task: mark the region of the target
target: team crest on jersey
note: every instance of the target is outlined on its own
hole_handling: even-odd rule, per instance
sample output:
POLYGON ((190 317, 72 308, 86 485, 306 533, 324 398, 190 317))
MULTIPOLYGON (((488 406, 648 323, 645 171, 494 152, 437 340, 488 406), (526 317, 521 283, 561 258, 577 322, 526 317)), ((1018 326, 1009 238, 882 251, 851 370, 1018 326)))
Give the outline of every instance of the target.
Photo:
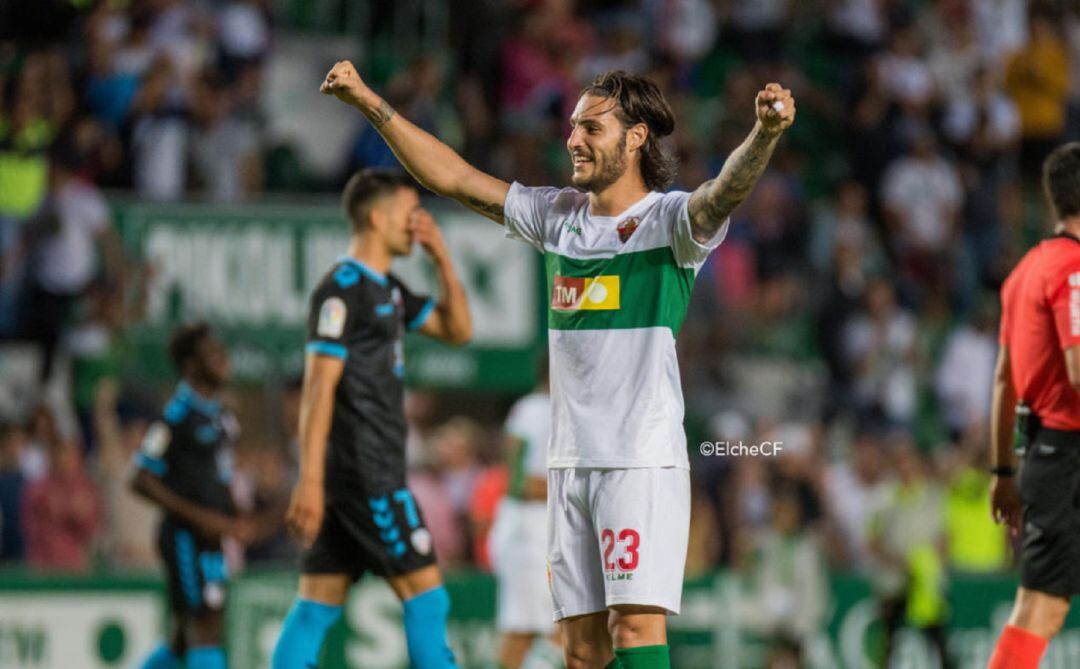
POLYGON ((616 229, 621 243, 626 243, 639 226, 639 219, 636 217, 630 217, 619 223, 616 229))
POLYGON ((414 549, 418 553, 422 555, 426 555, 432 550, 432 538, 430 532, 424 528, 418 528, 412 532, 410 539, 414 549))
POLYGON ((330 297, 324 301, 320 309, 317 330, 318 335, 331 338, 339 338, 343 333, 347 314, 347 310, 344 301, 338 297, 330 297))
POLYGON ((550 309, 558 311, 597 310, 620 310, 620 284, 618 275, 609 275, 594 277, 567 277, 559 275, 554 277, 550 309))
POLYGON ((141 449, 147 456, 155 458, 161 458, 164 454, 171 439, 171 431, 165 423, 161 422, 154 422, 147 431, 142 443, 141 449))

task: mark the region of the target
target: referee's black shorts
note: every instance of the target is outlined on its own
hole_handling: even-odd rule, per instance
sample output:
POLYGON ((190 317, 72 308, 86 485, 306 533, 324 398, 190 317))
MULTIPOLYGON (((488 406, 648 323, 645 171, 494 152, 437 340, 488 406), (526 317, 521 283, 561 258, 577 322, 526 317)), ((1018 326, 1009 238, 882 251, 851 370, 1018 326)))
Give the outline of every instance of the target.
POLYGON ((301 555, 301 573, 306 574, 347 574, 354 582, 367 572, 384 577, 404 575, 436 563, 432 537, 425 524, 422 514, 409 489, 403 483, 393 489, 374 492, 360 488, 336 490, 328 489, 323 522, 315 542, 301 555))
POLYGON ((1025 588, 1067 598, 1080 593, 1080 433, 1041 428, 1031 441, 1031 446, 1022 454, 1018 475, 1019 490, 1023 508, 1020 566, 1021 585, 1025 588))

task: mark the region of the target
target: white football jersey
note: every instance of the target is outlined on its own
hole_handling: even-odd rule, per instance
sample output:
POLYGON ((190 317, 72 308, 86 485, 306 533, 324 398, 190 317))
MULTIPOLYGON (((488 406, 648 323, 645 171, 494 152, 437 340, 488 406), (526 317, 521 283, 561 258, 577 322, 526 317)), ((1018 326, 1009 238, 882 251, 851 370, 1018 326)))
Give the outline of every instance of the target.
POLYGON ((508 236, 528 242, 544 254, 546 264, 552 413, 552 434, 547 463, 550 468, 580 467, 585 468, 689 467, 683 423, 684 408, 674 339, 686 315, 695 276, 710 252, 723 240, 730 222, 726 220, 712 240, 702 245, 692 238, 687 208, 690 192, 650 193, 616 217, 590 215, 588 195, 575 189, 531 188, 513 183, 503 209, 508 236))

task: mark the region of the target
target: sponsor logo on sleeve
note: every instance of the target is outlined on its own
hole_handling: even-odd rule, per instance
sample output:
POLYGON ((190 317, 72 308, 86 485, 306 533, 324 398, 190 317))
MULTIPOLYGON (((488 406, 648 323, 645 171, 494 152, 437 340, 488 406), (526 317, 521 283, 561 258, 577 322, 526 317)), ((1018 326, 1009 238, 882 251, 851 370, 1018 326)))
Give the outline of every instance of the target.
POLYGON ((551 309, 557 311, 600 310, 620 310, 619 275, 610 275, 594 277, 568 277, 557 275, 554 279, 551 300, 551 309))
POLYGON ((1069 294, 1069 313, 1070 335, 1075 337, 1080 336, 1080 272, 1074 272, 1068 276, 1069 294))
POLYGON ((347 310, 344 301, 338 297, 330 297, 324 301, 320 309, 317 330, 318 335, 331 338, 339 338, 343 333, 347 314, 347 310))

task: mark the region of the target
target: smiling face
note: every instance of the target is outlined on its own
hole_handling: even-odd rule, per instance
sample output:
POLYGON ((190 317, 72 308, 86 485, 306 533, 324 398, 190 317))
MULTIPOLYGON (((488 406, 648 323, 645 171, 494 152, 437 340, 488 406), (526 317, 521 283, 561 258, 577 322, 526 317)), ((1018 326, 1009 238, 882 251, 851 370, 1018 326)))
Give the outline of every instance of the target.
MULTIPOLYGON (((571 131, 567 144, 573 167, 572 183, 578 188, 591 193, 601 192, 620 179, 626 172, 630 164, 633 147, 628 147, 628 130, 616 116, 616 102, 612 99, 586 94, 580 98, 570 119, 571 131)), ((644 125, 634 126, 635 134, 642 134, 644 125)), ((635 145, 640 146, 641 141, 635 136, 635 145)))

